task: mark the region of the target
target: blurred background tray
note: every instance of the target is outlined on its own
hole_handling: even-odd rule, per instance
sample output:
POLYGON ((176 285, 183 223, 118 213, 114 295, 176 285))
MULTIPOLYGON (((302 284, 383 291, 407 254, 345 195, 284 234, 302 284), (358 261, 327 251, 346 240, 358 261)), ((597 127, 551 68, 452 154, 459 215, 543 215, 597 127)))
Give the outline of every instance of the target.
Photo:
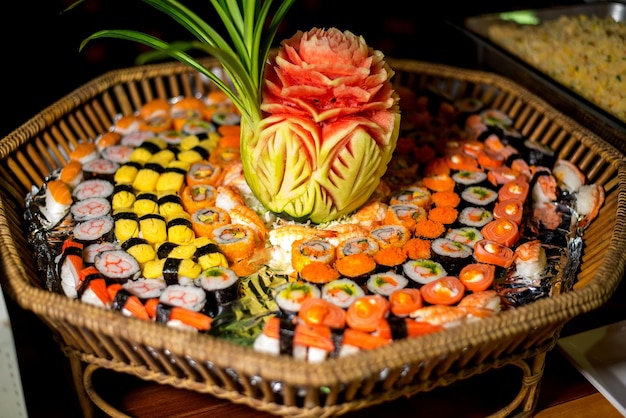
POLYGON ((587 16, 610 17, 619 22, 626 22, 626 4, 619 2, 590 2, 586 3, 532 9, 508 10, 498 13, 490 13, 467 17, 448 22, 473 42, 476 49, 476 60, 479 68, 500 73, 532 91, 554 106, 603 138, 623 152, 626 150, 626 124, 615 116, 604 110, 531 65, 524 61, 490 40, 488 33, 490 25, 504 22, 519 15, 536 23, 555 19, 561 16, 573 16, 582 14, 587 16))

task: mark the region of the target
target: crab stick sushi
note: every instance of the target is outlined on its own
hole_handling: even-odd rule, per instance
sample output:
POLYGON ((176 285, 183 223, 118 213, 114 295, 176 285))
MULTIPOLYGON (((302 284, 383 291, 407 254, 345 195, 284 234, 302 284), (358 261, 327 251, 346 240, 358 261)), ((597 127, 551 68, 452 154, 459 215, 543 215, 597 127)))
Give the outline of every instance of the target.
POLYGON ((192 227, 197 236, 206 237, 212 237, 213 232, 216 228, 227 225, 231 223, 230 215, 226 210, 213 206, 198 209, 192 213, 191 218, 192 227))
POLYGON ((75 200, 81 200, 94 197, 109 198, 112 196, 114 189, 114 184, 110 181, 98 179, 93 179, 89 180, 86 180, 77 185, 72 191, 72 195, 75 200))
POLYGON ((194 283, 205 291, 207 300, 205 310, 209 315, 213 317, 219 313, 220 308, 233 302, 238 299, 239 293, 238 285, 239 283, 239 278, 235 272, 227 267, 216 266, 202 270, 199 276, 195 279, 194 283))
POLYGON ((274 298, 282 313, 288 318, 296 316, 305 300, 311 298, 319 298, 321 295, 321 291, 316 285, 301 281, 295 281, 293 282, 289 282, 279 286, 274 293, 274 298))
POLYGON ((178 306, 196 312, 200 312, 204 308, 206 301, 206 292, 201 288, 192 284, 188 285, 170 284, 165 288, 163 292, 159 297, 159 302, 163 303, 170 306, 178 306))
POLYGON ((119 209, 132 208, 135 202, 136 197, 133 189, 131 185, 125 184, 116 184, 114 188, 113 194, 111 200, 111 207, 114 211, 119 209))
POLYGON ((79 222, 103 216, 108 215, 111 210, 111 205, 108 199, 95 197, 78 201, 72 205, 70 210, 75 221, 79 222))
POLYGON ((162 294, 166 287, 166 284, 164 280, 159 278, 151 279, 141 277, 136 279, 127 281, 123 285, 124 289, 130 293, 145 301, 154 298, 158 298, 162 294))
POLYGON ((513 264, 515 255, 513 250, 508 247, 491 240, 483 239, 474 244, 474 257, 478 262, 492 264, 499 267, 508 268, 513 264))
POLYGON ((111 309, 120 312, 126 316, 134 317, 145 320, 149 320, 150 318, 143 304, 138 297, 132 294, 123 288, 122 284, 118 283, 114 283, 107 286, 107 292, 109 293, 109 297, 111 301, 111 309))
POLYGON ((139 218, 135 212, 129 209, 122 209, 120 210, 114 211, 113 215, 114 227, 114 233, 118 242, 124 242, 130 239, 139 237, 140 229, 139 218))
POLYGON ((365 295, 358 298, 349 306, 346 312, 346 322, 350 328, 365 332, 374 332, 377 328, 379 320, 383 319, 388 315, 390 307, 390 302, 384 297, 377 294, 365 295))
POLYGON ((122 283, 135 278, 140 274, 140 267, 135 258, 123 250, 115 250, 113 251, 107 251, 98 253, 94 259, 94 265, 106 279, 115 282, 122 283))
POLYGON ((101 157, 106 160, 119 165, 124 164, 130 161, 134 148, 129 146, 119 144, 121 145, 115 145, 108 147, 101 151, 101 157))
POLYGON ((110 160, 103 158, 97 158, 82 164, 83 178, 85 180, 97 179, 106 180, 112 182, 114 181, 114 176, 116 172, 119 167, 119 164, 110 160))
POLYGON ((201 312, 194 311, 180 306, 174 306, 160 302, 157 298, 153 298, 146 301, 145 305, 147 313, 154 321, 171 327, 183 329, 192 329, 198 331, 206 331, 210 330, 213 319, 209 316, 201 312))
POLYGON ((300 272, 308 264, 314 261, 330 264, 334 262, 336 258, 336 248, 329 242, 321 238, 315 238, 311 239, 304 239, 295 241, 292 245, 291 254, 291 264, 295 271, 300 272))
POLYGON ((109 242, 114 240, 114 221, 112 216, 108 215, 105 215, 97 218, 90 219, 76 223, 73 229, 73 235, 75 239, 85 245, 97 242, 109 242))
POLYGON ((418 259, 416 260, 408 260, 403 266, 403 272, 405 276, 417 284, 422 285, 447 275, 447 271, 441 263, 427 259, 418 259))
POLYGON ((81 286, 81 279, 80 272, 83 268, 83 259, 82 257, 83 245, 77 241, 67 240, 63 242, 61 253, 56 261, 58 275, 60 279, 62 289, 65 295, 71 298, 77 298, 78 290, 81 286))
POLYGON ((363 288, 353 280, 346 278, 340 278, 323 285, 321 292, 321 297, 333 304, 342 308, 346 309, 358 298, 365 295, 363 288))
POLYGON ((378 337, 390 340, 402 340, 402 339, 419 337, 430 333, 439 332, 445 329, 440 325, 436 325, 425 322, 416 321, 410 318, 394 317, 393 316, 388 318, 379 320, 378 325, 374 333, 378 337))
POLYGON ((481 234, 486 239, 494 241, 506 246, 512 247, 516 244, 520 237, 520 233, 518 224, 506 218, 498 218, 488 223, 481 228, 481 234))
POLYGON ((109 307, 111 302, 107 289, 106 281, 103 275, 93 266, 87 266, 80 271, 79 273, 81 284, 80 288, 78 290, 77 298, 82 302, 96 306, 103 307, 109 307))
POLYGON ((244 225, 230 224, 226 224, 213 230, 211 234, 221 253, 225 255, 229 262, 233 263, 250 257, 254 254, 255 248, 255 233, 251 228, 244 225))
POLYGON ((373 273, 368 279, 366 283, 366 287, 372 294, 376 294, 387 297, 392 293, 407 286, 409 282, 405 276, 396 273, 392 271, 386 271, 388 272, 373 273))

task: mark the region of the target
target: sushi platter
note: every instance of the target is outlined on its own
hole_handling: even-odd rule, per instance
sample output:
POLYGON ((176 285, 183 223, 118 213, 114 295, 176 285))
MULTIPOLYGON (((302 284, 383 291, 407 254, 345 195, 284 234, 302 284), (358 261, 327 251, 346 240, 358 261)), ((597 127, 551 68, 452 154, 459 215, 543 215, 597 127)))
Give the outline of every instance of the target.
MULTIPOLYGON (((91 364, 215 396, 281 416, 334 416, 424 391, 508 364, 520 367, 525 378, 518 397, 500 413, 532 411, 546 353, 555 346, 561 327, 571 318, 605 304, 622 279, 625 261, 626 172, 622 154, 612 145, 512 81, 496 74, 423 62, 388 59, 395 72, 394 86, 410 104, 412 99, 442 117, 476 121, 467 108, 480 103, 483 117, 496 123, 509 142, 525 152, 524 162, 534 167, 549 166, 560 191, 557 226, 547 228, 552 217, 536 209, 532 225, 498 215, 479 225, 470 224, 487 212, 496 213, 496 200, 513 201, 507 193, 523 193, 536 201, 556 203, 540 180, 528 188, 490 172, 491 185, 510 185, 494 193, 486 177, 475 180, 476 170, 460 169, 470 162, 453 159, 457 195, 441 176, 424 176, 418 188, 409 161, 429 153, 424 143, 452 155, 453 140, 428 142, 425 133, 414 131, 425 120, 405 109, 405 136, 384 180, 389 189, 342 222, 313 226, 276 218, 256 208, 250 195, 233 193, 246 187, 235 169, 236 147, 231 141, 237 120, 221 115, 218 128, 199 123, 179 124, 186 140, 172 132, 156 141, 123 125, 154 103, 180 104, 184 99, 214 96, 216 87, 181 64, 170 63, 136 67, 107 73, 71 93, 18 128, 0 143, 0 233, 3 256, 3 286, 22 307, 36 313, 55 332, 71 362, 80 395, 84 365, 91 364), (388 311, 394 293, 405 289, 402 299, 412 298, 418 288, 426 305, 456 305, 466 293, 479 295, 488 289, 497 295, 478 310, 468 299, 460 327, 429 322, 419 308, 401 306, 383 326, 361 324, 363 309, 388 311), (334 312, 348 323, 340 347, 300 324, 287 330, 295 314, 305 321, 322 311, 334 312), (219 183, 216 204, 201 206, 196 196, 209 193, 207 184, 195 181, 215 175, 217 166, 228 172, 219 179, 232 178, 230 185, 219 183), (458 298, 444 303, 424 271, 439 272, 436 285, 450 290, 459 285, 458 298), (429 220, 409 226, 392 207, 401 205, 405 213, 409 197, 414 200, 409 219, 429 220), (152 164, 169 151, 168 170, 156 175, 152 164), (490 265, 492 270, 464 274, 468 264, 490 265), (426 210, 415 202, 426 195, 437 202, 426 210), (497 277, 483 284, 469 278, 495 273, 497 277), (340 301, 332 297, 349 287, 353 296, 340 301), (80 160, 82 179, 76 180, 72 162, 80 160), (287 346, 276 337, 290 332, 295 336, 287 346), (515 258, 493 256, 497 238, 499 252, 515 258), (423 241, 429 242, 429 256, 423 255, 423 241), (467 234, 482 235, 469 245, 467 234), (317 296, 302 302, 302 293, 317 296), (310 347, 305 355, 294 346, 310 347), (483 228, 490 220, 496 232, 483 228)), ((424 158, 419 165, 436 171, 437 165, 424 158)), ((206 65, 219 68, 216 61, 207 60, 206 65)))

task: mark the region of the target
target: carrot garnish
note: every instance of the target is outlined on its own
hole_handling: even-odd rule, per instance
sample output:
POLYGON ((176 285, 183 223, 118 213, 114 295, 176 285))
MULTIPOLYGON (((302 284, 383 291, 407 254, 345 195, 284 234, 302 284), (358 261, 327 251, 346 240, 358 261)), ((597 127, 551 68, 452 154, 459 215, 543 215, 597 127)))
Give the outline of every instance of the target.
POLYGON ((460 301, 463 297, 465 293, 465 288, 461 281, 456 276, 445 276, 425 284, 420 289, 423 300, 434 305, 452 305, 460 301))

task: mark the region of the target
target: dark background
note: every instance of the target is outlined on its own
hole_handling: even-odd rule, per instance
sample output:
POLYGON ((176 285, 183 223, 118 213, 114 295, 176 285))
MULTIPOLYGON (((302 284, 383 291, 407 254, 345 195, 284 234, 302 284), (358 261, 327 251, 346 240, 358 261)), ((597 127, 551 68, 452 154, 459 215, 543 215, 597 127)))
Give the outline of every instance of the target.
MULTIPOLYGON (((3 73, 2 94, 6 102, 0 124, 0 139, 37 113, 83 84, 110 70, 134 65, 134 58, 146 48, 138 44, 122 40, 108 39, 92 41, 84 50, 78 51, 81 41, 99 29, 136 29, 155 35, 167 41, 191 39, 189 35, 168 17, 138 0, 88 0, 69 11, 64 11, 74 0, 23 0, 11 4, 11 12, 4 12, 0 29, 3 48, 2 55, 3 73)), ((411 0, 297 0, 289 13, 275 41, 291 37, 298 30, 335 27, 363 36, 368 44, 389 56, 447 63, 467 67, 474 66, 474 52, 469 41, 452 32, 446 21, 459 21, 462 17, 496 11, 502 11, 570 3, 576 2, 526 1, 458 1, 415 2, 411 0)), ((182 0, 185 5, 211 22, 215 22, 210 2, 206 0, 182 0)))

